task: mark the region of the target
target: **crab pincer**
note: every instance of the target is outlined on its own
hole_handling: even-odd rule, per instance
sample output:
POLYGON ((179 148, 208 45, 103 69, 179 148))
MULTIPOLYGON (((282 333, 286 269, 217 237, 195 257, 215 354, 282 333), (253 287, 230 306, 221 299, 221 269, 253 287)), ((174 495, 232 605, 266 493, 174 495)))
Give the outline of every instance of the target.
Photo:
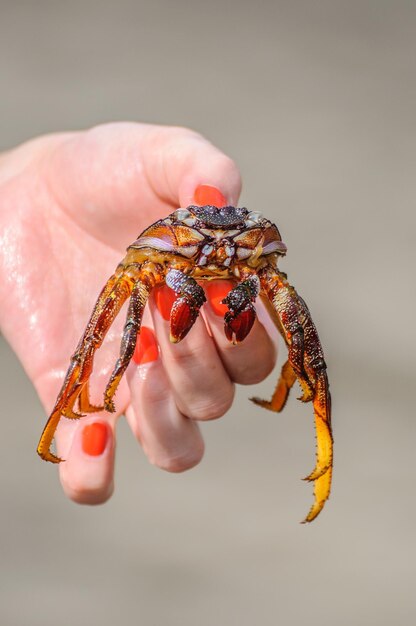
POLYGON ((195 322, 198 316, 200 308, 206 300, 206 297, 203 288, 191 277, 178 270, 172 269, 166 274, 166 283, 175 293, 178 297, 175 301, 172 307, 170 317, 170 339, 172 343, 176 343, 182 340, 187 334, 195 322))
POLYGON ((256 311, 253 304, 260 291, 260 283, 258 275, 254 274, 234 287, 222 301, 222 303, 227 305, 229 309, 224 316, 224 326, 225 334, 228 340, 235 344, 239 343, 245 339, 249 333, 253 325, 256 318, 256 311))

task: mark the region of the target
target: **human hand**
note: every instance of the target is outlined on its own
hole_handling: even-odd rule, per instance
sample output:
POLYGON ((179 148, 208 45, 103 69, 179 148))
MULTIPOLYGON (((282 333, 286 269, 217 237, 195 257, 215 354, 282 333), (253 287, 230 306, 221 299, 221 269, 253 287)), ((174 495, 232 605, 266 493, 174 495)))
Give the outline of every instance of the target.
MULTIPOLYGON (((195 190, 204 183, 220 190, 228 203, 237 205, 241 179, 234 163, 198 134, 186 129, 124 123, 103 125, 84 132, 44 136, 0 156, 0 326, 31 379, 48 413, 52 407, 76 343, 86 324, 98 292, 123 256, 124 250, 144 228, 176 208, 195 203, 195 190)), ((67 460, 59 466, 61 482, 67 495, 79 503, 102 503, 112 494, 116 417, 124 412, 131 428, 152 463, 171 472, 180 472, 197 464, 203 456, 203 442, 196 421, 221 417, 233 401, 234 383, 251 384, 261 381, 274 367, 275 349, 264 327, 258 321, 244 342, 234 347, 224 338, 221 300, 232 285, 216 280, 205 287, 208 301, 190 333, 180 344, 170 344, 168 314, 171 297, 169 288, 162 288, 150 300, 135 356, 116 394, 116 414, 98 413, 79 420, 61 419, 56 436, 58 454, 67 460)), ((98 390, 104 387, 118 355, 123 320, 118 318, 97 355, 91 394, 98 404, 98 390)))

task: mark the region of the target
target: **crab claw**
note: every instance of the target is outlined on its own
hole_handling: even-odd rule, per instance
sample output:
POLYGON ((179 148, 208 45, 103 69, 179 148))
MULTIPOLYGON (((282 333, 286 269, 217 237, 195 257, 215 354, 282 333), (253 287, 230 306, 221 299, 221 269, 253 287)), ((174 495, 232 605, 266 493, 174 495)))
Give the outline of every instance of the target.
POLYGON ((256 313, 253 305, 248 304, 246 309, 239 313, 229 312, 226 313, 224 319, 224 329, 227 339, 235 344, 244 340, 249 333, 253 325, 256 318, 256 313))
POLYGON ((252 275, 233 288, 222 302, 227 305, 229 309, 224 317, 224 329, 227 339, 235 344, 244 340, 249 333, 253 325, 256 318, 256 312, 253 303, 258 295, 260 290, 260 283, 257 275, 252 275))
POLYGON ((172 306, 170 317, 170 340, 172 343, 176 343, 182 340, 187 334, 193 325, 198 315, 199 310, 197 308, 193 307, 189 300, 185 296, 177 299, 172 306))
POLYGON ((191 277, 180 271, 175 269, 171 269, 166 276, 166 283, 175 293, 178 297, 172 307, 170 315, 170 342, 176 343, 182 340, 188 333, 198 316, 200 308, 206 300, 204 292, 201 286, 191 277))

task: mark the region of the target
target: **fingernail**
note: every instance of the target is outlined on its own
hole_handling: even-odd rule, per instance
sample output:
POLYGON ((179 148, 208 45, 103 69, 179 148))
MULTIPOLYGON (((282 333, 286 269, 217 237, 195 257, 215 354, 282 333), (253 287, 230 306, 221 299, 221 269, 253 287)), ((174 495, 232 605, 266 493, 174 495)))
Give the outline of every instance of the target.
POLYGON ((100 456, 105 450, 109 433, 109 429, 108 425, 102 422, 94 422, 84 426, 82 434, 82 448, 85 453, 91 456, 100 456))
POLYGON ((222 301, 228 294, 233 287, 233 283, 229 281, 216 281, 212 282, 208 282, 205 288, 206 293, 212 309, 213 309, 216 314, 223 317, 228 310, 227 305, 223 304, 222 305, 222 301))
POLYGON ((155 303, 164 320, 169 321, 170 319, 170 314, 173 304, 177 297, 174 291, 165 285, 164 286, 158 287, 154 290, 155 303))
POLYGON ((223 194, 216 187, 209 185, 200 185, 195 189, 194 196, 194 203, 201 206, 210 205, 218 207, 223 207, 227 205, 227 201, 223 194))
POLYGON ((159 356, 158 344, 154 333, 152 329, 142 325, 133 357, 134 362, 139 365, 157 360, 159 356))

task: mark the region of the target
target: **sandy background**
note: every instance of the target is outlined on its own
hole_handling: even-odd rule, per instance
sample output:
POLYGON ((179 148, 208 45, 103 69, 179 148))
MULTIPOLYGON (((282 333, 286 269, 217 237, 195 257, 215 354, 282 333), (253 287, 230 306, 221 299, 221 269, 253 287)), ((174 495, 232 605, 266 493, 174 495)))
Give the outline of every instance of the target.
POLYGON ((287 626, 414 625, 416 618, 415 576, 416 572, 416 425, 414 417, 415 212, 416 4, 409 1, 204 1, 132 0, 71 2, 0 0, 0 140, 3 150, 46 131, 83 128, 105 121, 124 119, 187 125, 205 134, 239 163, 245 183, 241 203, 275 219, 290 250, 283 267, 311 307, 326 351, 334 403, 336 454, 333 496, 318 521, 307 527, 299 525, 312 500, 311 488, 299 480, 313 465, 312 411, 292 398, 282 417, 253 408, 246 398, 272 391, 274 376, 257 388, 240 388, 233 409, 221 420, 203 426, 208 449, 201 466, 183 475, 169 475, 148 465, 124 424, 120 422, 115 495, 107 505, 96 508, 76 506, 62 496, 54 468, 40 462, 34 450, 46 417, 29 382, 4 340, 0 344, 2 449, 0 457, 0 623, 5 626, 106 626, 139 624, 145 626, 287 626))

